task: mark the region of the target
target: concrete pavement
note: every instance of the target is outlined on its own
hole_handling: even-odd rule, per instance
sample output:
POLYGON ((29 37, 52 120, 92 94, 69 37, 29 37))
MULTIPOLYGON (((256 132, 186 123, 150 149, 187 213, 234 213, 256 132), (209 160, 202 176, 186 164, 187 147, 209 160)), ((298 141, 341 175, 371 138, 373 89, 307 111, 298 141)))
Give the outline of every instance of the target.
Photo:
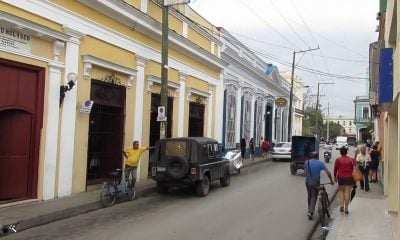
MULTIPOLYGON (((346 215, 339 213, 339 208, 332 209, 333 223, 331 224, 327 239, 332 240, 362 239, 367 240, 394 240, 391 222, 383 195, 383 191, 382 186, 378 183, 370 183, 371 192, 367 192, 357 189, 357 193, 349 208, 350 214, 346 215)), ((76 194, 66 197, 45 201, 35 201, 15 203, 8 206, 0 206, 0 230, 2 230, 1 226, 6 227, 11 224, 16 224, 16 230, 20 231, 62 219, 74 216, 102 208, 103 207, 99 200, 99 190, 93 190, 76 194)), ((150 179, 144 179, 136 183, 137 197, 141 197, 156 191, 156 185, 154 181, 150 179)), ((248 167, 270 160, 266 160, 261 158, 256 158, 255 161, 245 160, 243 168, 248 167)), ((338 195, 332 201, 337 201, 338 195)), ((314 227, 318 227, 318 221, 314 227)), ((0 231, 0 237, 2 236, 0 231)))
MULTIPOLYGON (((80 193, 74 194, 70 196, 44 201, 32 200, 14 203, 0 206, 0 236, 7 235, 9 231, 8 226, 12 225, 16 225, 15 230, 19 232, 33 227, 46 224, 51 222, 70 217, 96 210, 104 207, 100 202, 100 194, 99 189, 101 186, 100 184, 97 189, 80 193)), ((151 179, 144 179, 136 182, 136 199, 148 194, 156 192, 156 183, 151 179)), ((255 158, 254 162, 248 159, 244 160, 243 168, 247 167, 270 160, 271 159, 255 158)))
MULTIPOLYGON (((382 185, 379 183, 370 183, 370 191, 366 192, 358 187, 356 191, 355 197, 349 206, 349 214, 340 213, 339 207, 332 209, 333 215, 333 223, 330 227, 326 240, 352 240, 356 239, 371 240, 394 240, 391 219, 387 210, 386 201, 384 198, 382 185)), ((337 195, 336 200, 337 202, 339 195, 337 195)))

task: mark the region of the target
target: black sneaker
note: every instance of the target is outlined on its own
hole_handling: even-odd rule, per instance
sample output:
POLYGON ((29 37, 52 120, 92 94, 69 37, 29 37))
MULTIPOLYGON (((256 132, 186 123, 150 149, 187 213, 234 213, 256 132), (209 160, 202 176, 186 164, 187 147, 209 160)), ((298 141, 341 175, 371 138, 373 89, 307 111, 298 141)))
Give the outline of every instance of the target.
POLYGON ((309 212, 307 212, 308 219, 311 220, 312 220, 312 216, 313 214, 309 212))

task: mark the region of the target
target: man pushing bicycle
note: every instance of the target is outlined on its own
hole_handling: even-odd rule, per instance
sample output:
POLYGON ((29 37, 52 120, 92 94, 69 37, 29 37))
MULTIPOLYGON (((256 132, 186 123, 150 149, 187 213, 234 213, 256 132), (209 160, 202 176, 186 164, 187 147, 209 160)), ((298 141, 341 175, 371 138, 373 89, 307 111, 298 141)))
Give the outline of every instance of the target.
POLYGON ((332 185, 334 184, 331 173, 326 167, 325 163, 319 160, 317 152, 311 152, 311 159, 307 160, 304 164, 305 172, 305 181, 307 190, 308 210, 307 215, 310 221, 311 220, 314 212, 316 203, 318 196, 318 190, 317 186, 319 186, 320 182, 320 173, 323 169, 330 180, 330 184, 332 185))

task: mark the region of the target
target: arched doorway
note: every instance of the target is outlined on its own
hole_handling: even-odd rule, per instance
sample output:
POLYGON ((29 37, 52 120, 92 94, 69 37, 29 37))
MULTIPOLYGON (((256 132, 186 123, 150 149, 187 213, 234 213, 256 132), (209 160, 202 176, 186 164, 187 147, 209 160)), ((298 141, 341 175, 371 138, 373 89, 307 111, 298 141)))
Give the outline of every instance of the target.
POLYGON ((273 112, 273 105, 269 102, 267 102, 265 112, 265 130, 264 134, 265 138, 269 140, 270 142, 272 139, 272 128, 273 118, 272 120, 273 112))

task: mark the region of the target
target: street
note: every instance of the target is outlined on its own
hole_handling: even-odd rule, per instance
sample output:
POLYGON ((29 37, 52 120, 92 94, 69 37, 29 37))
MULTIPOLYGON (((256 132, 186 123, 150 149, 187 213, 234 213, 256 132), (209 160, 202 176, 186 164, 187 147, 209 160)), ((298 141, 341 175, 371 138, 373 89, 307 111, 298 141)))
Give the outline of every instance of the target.
MULTIPOLYGON (((155 193, 131 202, 126 202, 107 208, 74 217, 31 229, 6 237, 5 239, 136 239, 144 240, 163 239, 248 239, 307 239, 308 235, 312 229, 318 217, 316 213, 312 222, 308 220, 306 214, 306 194, 303 171, 299 170, 297 175, 293 176, 289 174, 289 162, 277 162, 267 161, 242 170, 241 174, 232 176, 230 187, 222 188, 218 182, 213 183, 208 197, 200 198, 190 191, 182 190, 163 195, 155 193)), ((331 162, 327 164, 331 171, 334 160, 338 156, 338 151, 334 150, 331 162)), ((327 189, 330 194, 337 187, 328 185, 327 189)), ((321 182, 328 182, 326 176, 323 172, 321 182)))

